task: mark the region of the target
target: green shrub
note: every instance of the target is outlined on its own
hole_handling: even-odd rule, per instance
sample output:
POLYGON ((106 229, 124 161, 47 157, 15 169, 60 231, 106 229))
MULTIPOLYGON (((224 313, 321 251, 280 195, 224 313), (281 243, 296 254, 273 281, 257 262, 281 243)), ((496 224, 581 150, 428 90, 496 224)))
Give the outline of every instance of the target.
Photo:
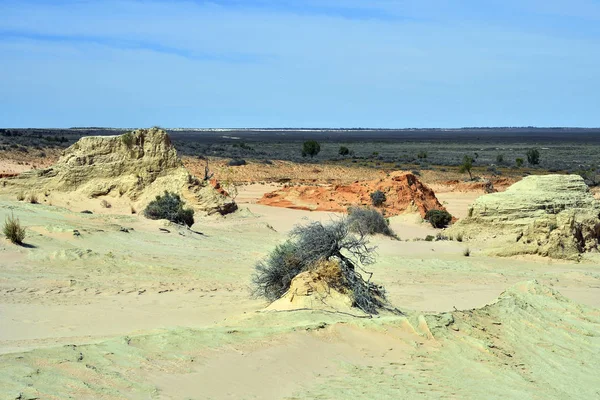
POLYGON ((184 203, 178 194, 165 191, 163 196, 157 196, 156 199, 150 202, 144 212, 144 216, 150 219, 165 219, 178 224, 184 224, 191 227, 194 223, 194 210, 184 208, 184 203))
POLYGON ((435 237, 432 235, 427 235, 424 240, 430 242, 434 241, 435 237))
POLYGON ((425 159, 429 156, 428 155, 426 151, 420 151, 417 155, 418 158, 421 159, 425 159))
POLYGON ((395 233, 390 229, 388 220, 377 210, 372 208, 351 206, 348 210, 348 222, 353 231, 371 235, 379 233, 388 236, 395 237, 395 233))
POLYGON ((425 219, 429 221, 431 225, 435 228, 443 228, 447 226, 452 220, 451 214, 446 211, 442 210, 430 210, 425 214, 425 219))
POLYGON ((338 153, 342 156, 345 156, 350 154, 350 150, 346 147, 345 146, 341 146, 338 153))
POLYGON ((21 227, 19 219, 12 216, 6 218, 3 228, 3 233, 12 243, 17 244, 22 244, 26 233, 25 228, 21 227))
POLYGON ((310 140, 303 143, 302 154, 303 157, 309 156, 312 158, 320 152, 320 144, 316 141, 314 140, 310 140))
POLYGON ((516 158, 515 163, 516 163, 516 167, 520 168, 521 167, 523 166, 524 162, 523 158, 516 158))
POLYGON ((502 154, 498 154, 496 157, 496 161, 498 164, 502 164, 504 161, 504 155, 502 154))
POLYGON ((380 207, 386 200, 386 194, 379 190, 376 191, 370 194, 371 201, 373 206, 378 207, 380 207))
POLYGON ((529 149, 526 154, 528 163, 531 165, 535 165, 539 164, 540 158, 540 154, 538 150, 536 149, 529 149))

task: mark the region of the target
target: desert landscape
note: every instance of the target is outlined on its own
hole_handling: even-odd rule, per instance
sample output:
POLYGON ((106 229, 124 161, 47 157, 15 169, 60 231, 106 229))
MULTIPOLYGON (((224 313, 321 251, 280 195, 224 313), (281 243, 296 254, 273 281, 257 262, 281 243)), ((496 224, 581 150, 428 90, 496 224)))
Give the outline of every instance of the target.
POLYGON ((600 399, 600 204, 595 196, 594 142, 574 135, 570 146, 557 145, 553 135, 489 136, 490 144, 458 135, 456 149, 445 145, 436 132, 415 138, 389 136, 384 144, 356 132, 295 134, 278 144, 254 132, 180 132, 158 128, 83 133, 79 130, 3 130, 0 152, 0 223, 17 223, 25 233, 20 239, 6 234, 0 241, 0 399, 387 399, 410 398, 485 399, 600 399), (313 139, 321 148, 314 157, 301 157, 313 139), (538 160, 528 158, 530 149, 539 149, 538 160), (527 164, 514 165, 513 157, 527 159, 527 164), (399 156, 394 148, 409 149, 399 156))

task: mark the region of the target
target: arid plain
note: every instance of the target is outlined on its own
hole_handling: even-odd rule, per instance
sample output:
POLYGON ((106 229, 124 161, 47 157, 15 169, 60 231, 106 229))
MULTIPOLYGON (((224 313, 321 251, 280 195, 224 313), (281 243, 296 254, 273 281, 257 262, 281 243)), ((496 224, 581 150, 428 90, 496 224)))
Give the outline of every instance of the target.
MULTIPOLYGON (((368 267, 374 281, 386 288, 388 301, 403 314, 334 311, 327 309, 272 309, 266 300, 251 296, 254 265, 285 240, 293 226, 315 220, 326 222, 342 217, 343 212, 317 210, 303 204, 294 208, 265 205, 265 194, 306 185, 337 188, 354 182, 385 181, 404 171, 375 170, 358 166, 295 163, 290 161, 254 162, 232 168, 221 158, 208 159, 215 179, 227 190, 225 197, 235 197, 236 212, 213 212, 227 208, 227 198, 206 202, 207 187, 182 177, 185 199, 198 206, 191 229, 161 220, 149 220, 140 213, 146 199, 173 185, 184 169, 200 179, 207 161, 185 156, 181 165, 174 161, 172 176, 147 168, 152 178, 121 168, 123 178, 131 172, 139 180, 113 179, 104 171, 75 178, 59 168, 40 175, 27 170, 61 164, 57 155, 23 164, 15 154, 5 152, 0 163, 1 173, 21 175, 0 179, 0 221, 14 214, 28 231, 22 247, 0 240, 0 399, 122 399, 292 399, 503 398, 558 399, 600 397, 600 255, 591 247, 575 259, 523 254, 501 257, 488 251, 497 235, 472 235, 460 241, 443 238, 444 232, 432 227, 414 206, 388 217, 397 239, 375 234, 368 240, 377 247, 376 262, 368 267), (91 183, 105 189, 90 195, 91 183), (35 192, 37 202, 26 201, 35 192)), ((438 202, 459 220, 470 218, 472 203, 486 194, 483 185, 467 182, 455 172, 424 171, 418 181, 434 192, 438 202)), ((72 154, 79 171, 99 162, 75 152, 88 149, 84 142, 72 154)), ((520 177, 489 177, 500 194, 520 177)), ((150 139, 138 143, 146 150, 134 162, 146 162, 150 139)), ((547 236, 562 234, 561 226, 551 228, 547 236)), ((111 163, 126 163, 128 159, 116 157, 111 163)))

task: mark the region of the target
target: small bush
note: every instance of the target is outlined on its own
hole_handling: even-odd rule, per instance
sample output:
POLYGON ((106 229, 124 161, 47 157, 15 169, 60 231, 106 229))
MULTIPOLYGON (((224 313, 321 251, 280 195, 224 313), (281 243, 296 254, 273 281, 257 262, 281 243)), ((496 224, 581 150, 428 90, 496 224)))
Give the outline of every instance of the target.
POLYGON ((103 208, 107 208, 107 209, 112 207, 112 206, 107 200, 103 199, 104 200, 101 200, 100 204, 103 208))
POLYGON ((380 207, 386 200, 386 194, 379 190, 376 191, 370 194, 371 201, 373 206, 378 207, 380 207))
POLYGON ((496 157, 496 162, 499 164, 503 164, 504 160, 504 155, 502 154, 498 154, 496 157))
POLYGON ((425 159, 429 156, 428 155, 426 151, 420 151, 417 155, 418 158, 421 159, 425 159))
POLYGON ((22 244, 26 233, 25 228, 21 227, 19 219, 12 216, 6 218, 3 229, 4 234, 12 243, 17 244, 22 244))
POLYGON ((342 156, 346 156, 350 154, 350 152, 349 148, 345 147, 346 146, 341 146, 339 150, 338 154, 342 156))
POLYGON ((431 225, 435 228, 443 228, 447 226, 452 220, 451 214, 446 211, 442 210, 430 210, 425 214, 425 219, 429 221, 431 225))
POLYGON ((242 166, 247 164, 245 160, 241 159, 233 159, 228 162, 228 166, 242 166))
POLYGON ((463 235, 462 233, 458 233, 456 237, 456 240, 459 242, 463 242, 463 235))
POLYGON ((134 139, 133 133, 129 132, 122 135, 120 136, 121 140, 125 146, 129 148, 133 145, 134 139))
POLYGON ((184 224, 191 227, 194 223, 194 210, 184 208, 184 203, 178 194, 165 191, 163 196, 157 196, 156 199, 149 203, 147 207, 144 211, 144 217, 151 219, 165 219, 178 224, 184 224))
POLYGON ((38 204, 38 198, 36 194, 35 193, 31 193, 28 198, 29 203, 34 204, 38 204))
POLYGON ((313 269, 315 265, 330 261, 337 260, 341 270, 342 278, 336 277, 338 281, 343 283, 352 296, 354 305, 369 314, 376 314, 378 310, 387 304, 383 288, 363 279, 359 271, 362 265, 372 264, 374 260, 373 252, 375 248, 369 247, 366 237, 362 234, 357 235, 353 233, 350 225, 346 219, 341 219, 325 225, 319 222, 312 222, 306 225, 294 227, 287 241, 277 247, 263 260, 256 264, 253 279, 254 295, 264 297, 272 302, 284 295, 289 288, 293 278, 302 272, 313 269))
POLYGON ((320 145, 317 141, 313 140, 308 140, 310 141, 306 141, 303 143, 302 152, 302 156, 304 157, 309 156, 312 158, 319 153, 321 149, 320 145))
POLYGON ((526 154, 528 163, 531 165, 535 165, 539 164, 540 160, 540 155, 539 150, 535 149, 529 149, 526 154))
POLYGON ((469 248, 465 248, 463 252, 463 254, 465 257, 469 257, 471 253, 469 248))
POLYGON ((523 166, 524 162, 523 158, 516 158, 515 163, 517 168, 521 168, 523 166))
POLYGON ((434 241, 435 237, 432 235, 427 235, 424 240, 430 242, 434 241))
POLYGON ((19 192, 16 197, 17 199, 17 201, 24 201, 25 199, 25 193, 23 192, 19 192))
POLYGON ((353 206, 348 209, 348 221, 353 231, 371 235, 379 233, 388 236, 395 237, 394 232, 389 228, 389 223, 385 218, 378 210, 370 208, 353 206))

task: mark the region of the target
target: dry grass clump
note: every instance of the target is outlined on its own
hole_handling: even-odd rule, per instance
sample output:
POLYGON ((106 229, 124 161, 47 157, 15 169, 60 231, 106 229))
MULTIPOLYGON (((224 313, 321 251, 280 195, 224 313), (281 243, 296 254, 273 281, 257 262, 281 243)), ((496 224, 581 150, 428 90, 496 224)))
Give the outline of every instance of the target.
POLYGON ((12 243, 17 244, 22 244, 26 234, 25 228, 21 227, 19 219, 12 215, 6 218, 3 228, 3 233, 12 243))
POLYGON ((25 197, 25 193, 21 191, 22 192, 17 193, 17 197, 16 195, 17 201, 24 201, 26 196, 25 197))
POLYGON ((106 208, 107 208, 107 209, 112 207, 112 206, 106 199, 102 199, 100 203, 101 207, 106 208))
POLYGON ((30 193, 28 199, 29 203, 34 204, 38 204, 38 198, 36 194, 34 193, 30 193))
POLYGON ((463 254, 465 257, 469 257, 471 253, 470 249, 469 248, 465 248, 463 252, 463 254))

